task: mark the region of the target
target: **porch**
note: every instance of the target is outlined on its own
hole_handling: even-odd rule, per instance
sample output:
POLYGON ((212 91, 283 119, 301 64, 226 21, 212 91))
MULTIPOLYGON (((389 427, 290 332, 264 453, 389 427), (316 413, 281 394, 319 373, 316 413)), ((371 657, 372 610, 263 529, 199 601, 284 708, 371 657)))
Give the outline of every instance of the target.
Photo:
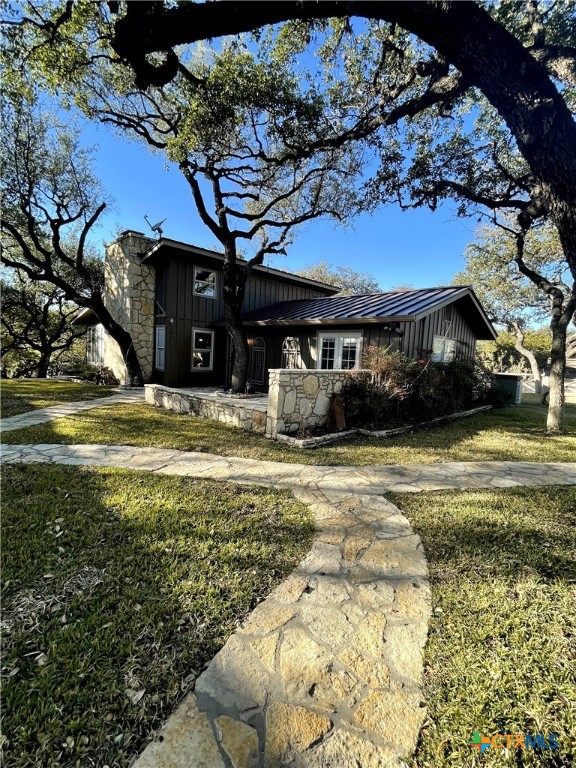
POLYGON ((180 413, 206 418, 240 428, 245 430, 264 434, 266 430, 266 421, 268 409, 268 397, 266 393, 251 395, 230 395, 223 391, 221 387, 203 387, 177 388, 156 384, 146 384, 145 389, 145 396, 146 402, 157 407, 161 407, 180 413))

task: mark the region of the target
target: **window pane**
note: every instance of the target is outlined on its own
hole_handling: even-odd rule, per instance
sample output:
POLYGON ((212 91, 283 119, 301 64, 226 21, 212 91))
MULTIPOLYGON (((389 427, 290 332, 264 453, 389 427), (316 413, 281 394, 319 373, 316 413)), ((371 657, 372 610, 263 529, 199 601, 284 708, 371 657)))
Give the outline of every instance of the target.
POLYGON ((211 352, 209 351, 207 352, 195 351, 193 355, 193 368, 211 368, 211 352))
POLYGON ((321 369, 334 369, 335 354, 336 342, 336 338, 322 338, 321 363, 321 369))
POLYGON ((212 343, 212 335, 200 332, 195 332, 194 337, 194 349, 196 350, 211 349, 212 343))
POLYGON ((356 366, 358 343, 358 339, 354 338, 344 338, 342 342, 342 358, 341 365, 342 369, 352 369, 356 366))
POLYGON ((198 281, 215 283, 215 272, 209 270, 201 269, 197 268, 195 276, 198 281))
POLYGON ((194 293, 202 296, 214 298, 216 294, 216 272, 211 270, 196 268, 194 275, 194 293))

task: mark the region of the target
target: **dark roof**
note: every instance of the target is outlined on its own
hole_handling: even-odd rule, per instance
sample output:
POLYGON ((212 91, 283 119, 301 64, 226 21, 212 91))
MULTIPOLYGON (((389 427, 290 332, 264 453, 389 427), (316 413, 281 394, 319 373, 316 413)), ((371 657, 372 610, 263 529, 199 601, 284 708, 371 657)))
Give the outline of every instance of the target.
POLYGON ((475 324, 478 338, 496 338, 496 334, 481 305, 470 286, 450 286, 424 289, 416 289, 357 295, 340 295, 282 302, 248 312, 242 316, 247 325, 344 325, 389 322, 393 321, 402 322, 416 321, 442 307, 457 301, 465 303, 475 316, 475 324))
MULTIPOLYGON (((224 261, 224 254, 168 238, 162 238, 156 241, 151 241, 151 247, 142 255, 142 261, 154 264, 167 255, 195 255, 217 262, 220 266, 224 261)), ((310 288, 329 295, 337 294, 340 290, 338 287, 300 275, 259 264, 252 269, 252 275, 260 277, 264 277, 310 288)), ((244 259, 238 258, 239 263, 243 263, 244 259)))

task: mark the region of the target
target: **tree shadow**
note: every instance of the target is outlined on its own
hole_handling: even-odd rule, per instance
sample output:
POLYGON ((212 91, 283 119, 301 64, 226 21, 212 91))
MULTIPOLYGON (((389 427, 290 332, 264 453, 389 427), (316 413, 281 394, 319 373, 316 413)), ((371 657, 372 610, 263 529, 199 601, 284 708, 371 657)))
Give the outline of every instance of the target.
POLYGON ((5 666, 18 670, 8 681, 4 694, 6 710, 5 732, 10 734, 7 752, 14 766, 51 763, 60 754, 67 765, 90 759, 100 764, 127 765, 169 714, 198 674, 249 612, 299 563, 311 540, 312 528, 299 507, 286 493, 248 487, 240 489, 220 483, 118 470, 99 470, 51 465, 14 465, 7 468, 4 483, 4 578, 9 580, 3 602, 8 610, 15 595, 28 590, 33 594, 62 598, 56 602, 46 599, 47 607, 29 627, 15 628, 5 666), (66 591, 65 584, 87 566, 102 579, 91 589, 66 591), (40 651, 48 657, 44 664, 37 661, 40 651))

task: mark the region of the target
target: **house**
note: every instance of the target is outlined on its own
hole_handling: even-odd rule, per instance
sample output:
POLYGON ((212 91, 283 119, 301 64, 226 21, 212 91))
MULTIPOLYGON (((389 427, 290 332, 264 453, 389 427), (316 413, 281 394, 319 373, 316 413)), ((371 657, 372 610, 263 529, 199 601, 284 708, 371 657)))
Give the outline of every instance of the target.
MULTIPOLYGON (((406 290, 364 295, 341 295, 335 287, 284 271, 261 266, 254 268, 246 287, 244 321, 249 337, 250 361, 249 378, 255 389, 267 389, 269 368, 351 369, 360 367, 362 348, 368 345, 387 346, 416 359, 450 360, 456 355, 473 358, 477 340, 497 337, 471 286, 454 286, 406 290)), ((131 334, 146 380, 173 387, 227 386, 231 372, 231 345, 225 328, 222 282, 223 254, 165 238, 154 240, 129 230, 107 248, 105 271, 105 301, 112 314, 131 334)), ((103 330, 90 310, 84 310, 75 321, 89 326, 87 353, 88 363, 110 367, 121 382, 126 380, 125 366, 117 344, 103 330)))

